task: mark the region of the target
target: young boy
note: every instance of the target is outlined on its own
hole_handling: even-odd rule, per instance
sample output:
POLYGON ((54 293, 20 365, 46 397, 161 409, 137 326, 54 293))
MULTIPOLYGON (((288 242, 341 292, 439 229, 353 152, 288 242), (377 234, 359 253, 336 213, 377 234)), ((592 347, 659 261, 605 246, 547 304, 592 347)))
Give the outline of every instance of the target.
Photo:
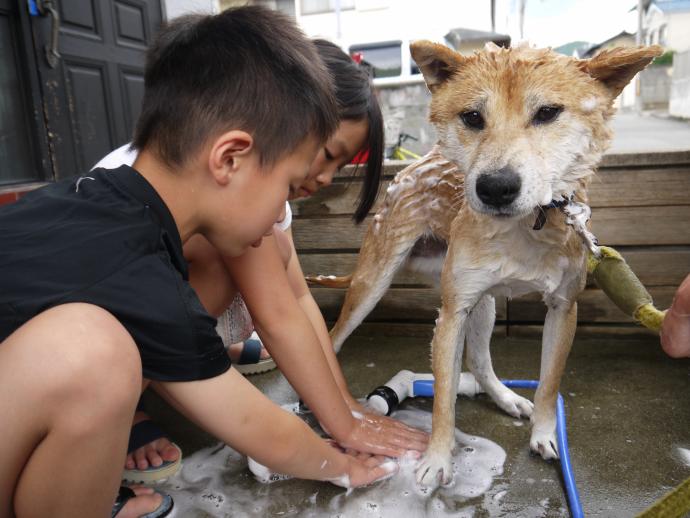
MULTIPOLYGON (((144 104, 133 141, 141 153, 132 167, 92 171, 89 175, 49 185, 0 210, 0 436, 0 516, 105 516, 111 512, 122 469, 133 412, 142 387, 150 384, 179 410, 215 436, 277 472, 350 486, 367 484, 391 473, 381 458, 345 455, 317 437, 301 420, 275 406, 231 367, 214 324, 189 284, 181 243, 199 232, 224 254, 234 257, 259 244, 275 223, 290 191, 300 186, 316 153, 338 122, 330 81, 314 49, 287 17, 256 7, 246 7, 211 16, 192 16, 176 20, 162 31, 148 55, 144 104)), ((161 496, 137 489, 138 496, 126 503, 116 516, 140 516, 161 506, 161 496)))

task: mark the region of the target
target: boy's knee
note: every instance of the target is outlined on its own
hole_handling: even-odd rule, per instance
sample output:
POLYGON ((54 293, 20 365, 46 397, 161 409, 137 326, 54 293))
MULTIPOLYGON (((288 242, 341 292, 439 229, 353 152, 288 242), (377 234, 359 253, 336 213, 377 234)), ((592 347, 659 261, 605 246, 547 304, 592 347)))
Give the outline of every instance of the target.
POLYGON ((127 387, 134 385, 137 391, 140 390, 142 373, 141 368, 141 360, 137 346, 129 333, 119 321, 110 313, 96 306, 86 306, 85 311, 81 312, 80 320, 84 327, 80 337, 84 346, 81 352, 86 363, 86 368, 94 380, 102 380, 106 376, 109 384, 120 383, 127 387))
POLYGON ((63 357, 64 361, 56 361, 51 367, 62 373, 62 381, 71 380, 66 384, 75 386, 90 385, 95 391, 97 386, 107 386, 116 392, 121 392, 118 386, 126 392, 132 390, 135 395, 140 390, 141 380, 141 360, 136 345, 131 336, 124 327, 112 314, 97 306, 79 303, 60 306, 47 311, 35 318, 35 339, 50 346, 58 358, 63 357))

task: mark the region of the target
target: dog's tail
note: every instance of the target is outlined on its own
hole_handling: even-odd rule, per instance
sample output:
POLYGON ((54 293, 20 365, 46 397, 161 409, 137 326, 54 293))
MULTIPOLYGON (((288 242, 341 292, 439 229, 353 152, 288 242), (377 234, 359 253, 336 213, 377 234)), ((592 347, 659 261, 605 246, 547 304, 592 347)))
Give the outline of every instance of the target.
POLYGON ((331 275, 326 276, 324 275, 309 276, 305 276, 306 281, 309 283, 332 288, 347 288, 350 286, 352 279, 352 274, 349 275, 338 277, 331 275))

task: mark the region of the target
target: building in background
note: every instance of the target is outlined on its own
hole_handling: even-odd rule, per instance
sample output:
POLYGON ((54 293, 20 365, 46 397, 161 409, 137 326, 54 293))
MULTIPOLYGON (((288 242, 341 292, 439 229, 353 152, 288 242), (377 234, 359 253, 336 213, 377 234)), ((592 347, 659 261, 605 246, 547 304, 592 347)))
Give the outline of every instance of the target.
POLYGON ((405 147, 417 153, 426 153, 436 141, 435 131, 427 120, 430 97, 418 68, 410 56, 409 45, 413 40, 426 39, 440 43, 466 53, 482 48, 488 40, 504 45, 511 40, 507 35, 492 33, 490 3, 486 1, 485 8, 477 8, 477 2, 459 2, 455 0, 435 0, 431 9, 429 3, 412 0, 294 0, 294 9, 297 22, 309 36, 325 38, 335 42, 369 68, 379 91, 386 129, 386 148, 390 151, 398 142, 400 136, 406 134, 414 138, 405 142, 405 147))
MULTIPOLYGON (((623 30, 618 34, 599 43, 592 44, 586 48, 581 48, 576 51, 576 57, 584 59, 591 58, 602 51, 618 47, 632 47, 636 45, 636 35, 623 30)), ((616 100, 616 106, 623 109, 634 109, 636 101, 636 90, 637 86, 635 81, 628 83, 616 100)))
POLYGON ((670 115, 683 118, 690 118, 690 0, 645 0, 643 21, 644 35, 643 41, 647 44, 658 44, 673 53, 671 63, 667 66, 668 72, 667 76, 662 76, 657 68, 658 77, 654 78, 646 71, 641 75, 642 85, 641 95, 648 102, 661 102, 665 101, 670 115))
POLYGON ((418 153, 427 152, 436 140, 435 131, 427 120, 430 97, 418 68, 410 56, 409 43, 420 38, 441 43, 466 54, 481 48, 489 41, 505 46, 510 44, 510 36, 491 31, 491 17, 490 2, 459 2, 455 0, 433 0, 433 8, 427 3, 409 0, 220 0, 220 9, 251 3, 278 9, 294 17, 299 26, 311 37, 321 37, 334 42, 369 69, 379 93, 386 129, 386 147, 389 151, 396 145, 401 134, 411 135, 414 139, 406 142, 404 146, 418 153))
MULTIPOLYGON (((144 54, 161 22, 189 12, 215 13, 224 8, 252 3, 261 4, 288 14, 312 37, 326 37, 370 67, 384 111, 388 149, 395 145, 403 133, 415 138, 404 146, 422 154, 436 142, 435 132, 426 120, 430 96, 417 67, 409 55, 409 43, 417 39, 430 39, 469 54, 489 41, 505 46, 515 32, 515 0, 429 0, 423 3, 416 0, 89 0, 60 0, 56 2, 59 21, 36 0, 0 0, 0 201, 17 190, 81 173, 109 151, 130 140, 143 93, 144 54), (54 26, 59 38, 57 48, 49 46, 54 26)), ((690 0, 646 0, 644 4, 644 42, 661 44, 675 52, 673 66, 646 70, 642 91, 649 105, 668 106, 672 115, 690 118, 690 0)), ((632 35, 623 33, 594 46, 598 51, 612 44, 627 44, 632 35)), ((629 88, 622 98, 623 107, 632 104, 629 88)))
POLYGON ((668 49, 678 52, 682 52, 690 49, 690 0, 645 0, 646 5, 643 19, 644 37, 644 43, 649 45, 658 44, 668 49))

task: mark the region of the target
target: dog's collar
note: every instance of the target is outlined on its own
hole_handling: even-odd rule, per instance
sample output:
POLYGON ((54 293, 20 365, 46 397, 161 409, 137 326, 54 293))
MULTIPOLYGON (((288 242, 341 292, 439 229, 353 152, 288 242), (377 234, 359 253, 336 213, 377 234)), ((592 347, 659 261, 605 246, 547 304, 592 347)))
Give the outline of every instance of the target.
POLYGON ((586 204, 582 202, 574 201, 574 194, 569 197, 564 196, 559 200, 552 200, 549 204, 545 205, 539 206, 539 211, 533 229, 540 230, 545 224, 547 217, 547 210, 551 208, 558 208, 566 217, 565 222, 575 230, 582 240, 584 245, 595 257, 600 258, 602 255, 596 236, 587 229, 587 223, 591 216, 591 208, 586 204))
POLYGON ((539 206, 537 216, 535 222, 533 226, 533 230, 538 230, 542 229, 547 220, 547 210, 553 208, 561 208, 571 202, 573 195, 569 197, 562 196, 559 200, 554 199, 548 204, 539 206))

